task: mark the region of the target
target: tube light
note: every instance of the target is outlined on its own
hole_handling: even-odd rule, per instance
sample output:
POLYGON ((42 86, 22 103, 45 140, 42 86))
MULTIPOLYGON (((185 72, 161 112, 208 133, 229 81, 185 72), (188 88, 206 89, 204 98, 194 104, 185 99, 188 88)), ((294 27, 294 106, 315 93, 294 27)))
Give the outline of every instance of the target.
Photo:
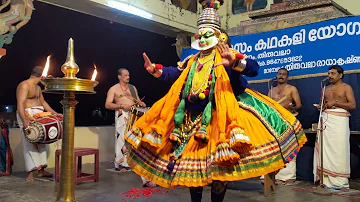
POLYGON ((152 14, 148 12, 141 9, 135 7, 127 3, 125 3, 113 0, 108 0, 107 3, 108 6, 116 9, 122 11, 135 15, 148 19, 150 19, 152 18, 152 14))

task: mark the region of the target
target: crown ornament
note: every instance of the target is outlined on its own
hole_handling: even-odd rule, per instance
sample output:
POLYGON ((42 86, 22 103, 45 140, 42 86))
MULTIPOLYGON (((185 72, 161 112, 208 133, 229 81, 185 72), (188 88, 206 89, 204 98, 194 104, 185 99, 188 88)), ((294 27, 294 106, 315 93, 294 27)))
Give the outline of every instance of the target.
POLYGON ((224 0, 199 0, 199 2, 203 7, 203 11, 200 15, 198 19, 197 24, 199 29, 204 28, 212 28, 216 30, 220 30, 221 25, 220 16, 217 11, 224 2, 224 0))
POLYGON ((199 2, 203 7, 204 8, 210 8, 219 9, 222 4, 223 6, 224 0, 199 0, 199 2))
POLYGON ((224 0, 199 0, 199 2, 203 8, 203 12, 199 16, 197 22, 199 32, 194 35, 195 41, 192 42, 191 47, 197 50, 207 50, 217 45, 219 41, 222 41, 220 35, 222 34, 221 29, 221 25, 220 16, 217 11, 224 2, 224 0))

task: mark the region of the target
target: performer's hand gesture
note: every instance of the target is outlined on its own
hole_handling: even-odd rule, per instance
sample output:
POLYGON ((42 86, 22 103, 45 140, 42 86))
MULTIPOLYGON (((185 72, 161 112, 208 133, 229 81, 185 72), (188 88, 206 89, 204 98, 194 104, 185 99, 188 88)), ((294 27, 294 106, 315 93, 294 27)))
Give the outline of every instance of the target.
POLYGON ((143 53, 143 57, 145 62, 144 65, 145 69, 156 78, 159 78, 160 77, 162 73, 157 69, 155 67, 146 54, 147 53, 143 53))
POLYGON ((219 42, 218 47, 220 53, 222 58, 222 60, 221 64, 217 64, 217 65, 232 66, 233 66, 234 62, 235 62, 235 58, 228 45, 222 42, 219 42))
POLYGON ((146 54, 147 53, 143 53, 144 63, 145 61, 144 65, 145 69, 151 74, 154 74, 155 72, 155 68, 152 63, 151 61, 146 54))

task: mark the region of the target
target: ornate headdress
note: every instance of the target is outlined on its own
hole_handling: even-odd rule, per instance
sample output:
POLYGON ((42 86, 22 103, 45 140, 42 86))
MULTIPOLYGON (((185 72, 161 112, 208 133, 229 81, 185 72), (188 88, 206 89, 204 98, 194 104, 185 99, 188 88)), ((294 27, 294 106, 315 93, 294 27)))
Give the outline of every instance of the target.
POLYGON ((195 41, 191 44, 192 48, 199 50, 205 50, 214 47, 219 42, 219 38, 221 38, 221 33, 220 28, 221 30, 221 25, 220 16, 217 11, 224 2, 224 0, 199 0, 199 3, 203 5, 204 10, 203 11, 200 15, 197 22, 199 32, 200 33, 195 35, 195 41), (206 40, 208 41, 201 41, 200 38, 205 36, 203 35, 206 35, 206 40))
POLYGON ((198 28, 204 28, 206 27, 215 29, 219 31, 221 26, 220 16, 217 11, 223 3, 225 1, 209 0, 199 0, 199 3, 201 3, 204 9, 202 13, 200 15, 197 22, 198 28))

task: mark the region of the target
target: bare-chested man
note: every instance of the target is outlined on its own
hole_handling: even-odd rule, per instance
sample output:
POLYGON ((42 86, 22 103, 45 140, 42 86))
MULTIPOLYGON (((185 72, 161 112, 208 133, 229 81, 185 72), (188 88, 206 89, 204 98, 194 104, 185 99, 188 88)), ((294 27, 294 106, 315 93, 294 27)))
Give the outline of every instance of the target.
POLYGON ((288 70, 284 68, 280 68, 282 69, 279 69, 276 77, 278 84, 277 86, 272 89, 272 91, 269 91, 268 96, 272 98, 272 99, 276 101, 295 115, 297 114, 296 110, 300 109, 302 105, 301 102, 300 98, 299 93, 296 87, 291 85, 287 83, 289 74, 288 70))
POLYGON ((29 126, 29 120, 25 114, 28 113, 28 115, 32 116, 35 114, 43 112, 44 110, 48 112, 56 113, 49 105, 44 99, 40 86, 38 85, 41 80, 42 68, 38 66, 32 69, 30 78, 22 82, 18 85, 16 94, 17 100, 17 120, 19 125, 23 140, 23 150, 26 170, 28 173, 26 180, 29 181, 34 181, 33 171, 38 171, 38 177, 52 177, 52 175, 44 170, 47 166, 47 155, 46 146, 42 144, 33 144, 27 141, 24 137, 24 129, 29 126))
MULTIPOLYGON (((299 94, 297 88, 287 83, 289 74, 288 70, 284 68, 278 69, 277 78, 278 85, 272 89, 272 91, 268 93, 268 96, 275 100, 285 108, 291 112, 292 112, 295 117, 297 114, 297 110, 302 106, 299 94)), ((295 182, 296 178, 296 159, 293 159, 291 162, 287 163, 285 168, 281 169, 276 175, 275 178, 278 184, 291 184, 295 182)))
POLYGON ((105 105, 106 109, 115 110, 115 136, 116 140, 115 147, 115 170, 123 172, 130 169, 130 168, 126 161, 126 154, 127 150, 125 146, 124 133, 126 128, 129 111, 132 106, 137 105, 141 107, 146 107, 146 104, 144 102, 140 101, 137 90, 133 85, 129 84, 130 78, 130 74, 128 70, 124 68, 118 69, 118 76, 119 82, 110 88, 108 92, 105 105))
MULTIPOLYGON (((350 144, 349 140, 350 136, 349 119, 350 114, 348 110, 354 110, 356 107, 356 103, 352 87, 342 81, 344 71, 339 65, 330 66, 328 73, 329 80, 331 84, 325 89, 324 105, 324 109, 322 113, 324 129, 323 132, 323 149, 324 153, 323 157, 324 179, 323 181, 325 186, 331 189, 345 189, 349 188, 348 178, 350 177, 350 144)), ((319 180, 320 160, 320 145, 319 138, 317 138, 314 153, 314 178, 315 182, 319 180)))

